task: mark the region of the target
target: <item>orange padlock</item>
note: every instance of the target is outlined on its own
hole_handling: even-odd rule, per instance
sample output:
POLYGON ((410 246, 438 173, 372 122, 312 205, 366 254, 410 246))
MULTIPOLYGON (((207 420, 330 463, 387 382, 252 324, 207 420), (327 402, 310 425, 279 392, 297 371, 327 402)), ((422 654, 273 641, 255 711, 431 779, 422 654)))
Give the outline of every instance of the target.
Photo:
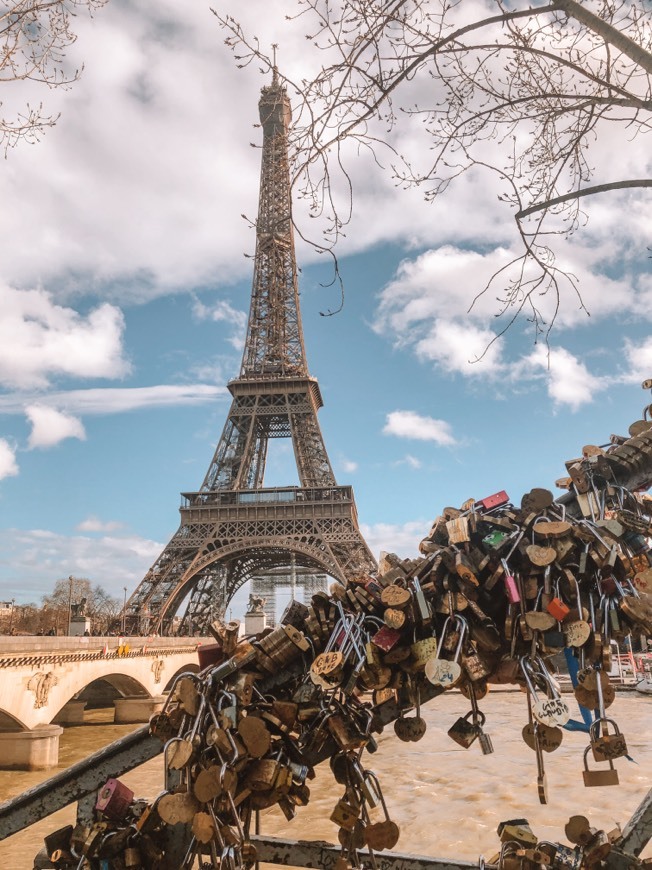
POLYGON ((558 622, 562 622, 568 615, 571 609, 558 597, 554 597, 548 604, 546 609, 558 622))

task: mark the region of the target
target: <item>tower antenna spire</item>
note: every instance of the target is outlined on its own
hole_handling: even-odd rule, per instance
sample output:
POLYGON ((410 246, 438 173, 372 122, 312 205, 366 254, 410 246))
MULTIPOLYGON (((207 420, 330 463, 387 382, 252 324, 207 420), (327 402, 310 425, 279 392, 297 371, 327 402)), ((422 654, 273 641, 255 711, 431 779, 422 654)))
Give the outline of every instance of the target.
POLYGON ((278 44, 273 42, 272 47, 272 55, 273 61, 272 72, 273 70, 272 86, 278 86, 279 83, 278 78, 277 55, 278 44))

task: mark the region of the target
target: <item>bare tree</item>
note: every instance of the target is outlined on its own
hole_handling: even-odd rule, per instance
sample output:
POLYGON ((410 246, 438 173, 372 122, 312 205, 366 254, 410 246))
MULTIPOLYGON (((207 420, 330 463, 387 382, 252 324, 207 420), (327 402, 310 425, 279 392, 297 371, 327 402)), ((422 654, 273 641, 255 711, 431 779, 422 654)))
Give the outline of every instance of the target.
POLYGON ((119 599, 112 597, 99 585, 93 586, 88 578, 71 577, 56 580, 52 593, 42 597, 42 609, 47 611, 49 624, 63 627, 67 626, 71 605, 77 605, 84 600, 84 613, 91 618, 94 632, 106 633, 109 625, 121 610, 121 603, 119 599))
MULTIPOLYGON (((421 185, 428 200, 441 196, 455 179, 468 172, 494 174, 499 180, 501 199, 512 213, 521 247, 510 263, 493 275, 479 295, 492 289, 499 301, 499 313, 507 316, 505 329, 524 311, 535 323, 537 335, 550 332, 559 308, 561 285, 567 281, 581 303, 576 277, 558 266, 553 236, 573 234, 587 218, 581 207, 591 197, 610 191, 652 186, 647 162, 638 178, 622 177, 616 160, 609 165, 610 176, 595 178, 591 151, 605 134, 622 143, 649 132, 652 119, 652 17, 648 0, 554 0, 531 5, 490 0, 475 5, 452 0, 297 0, 296 18, 303 19, 310 46, 323 54, 321 70, 313 79, 292 83, 301 100, 293 135, 299 189, 312 200, 313 211, 330 210, 330 243, 334 245, 350 213, 334 199, 334 171, 341 171, 350 182, 341 144, 348 139, 378 155, 383 147, 390 149, 393 176, 404 186, 421 185), (416 119, 425 139, 421 162, 401 156, 392 144, 397 130, 416 119), (552 294, 554 315, 545 322, 539 297, 552 294)), ((271 60, 235 19, 215 13, 241 66, 258 58, 267 67, 271 60)))
MULTIPOLYGON (((81 69, 70 69, 66 63, 66 50, 77 40, 72 28, 72 21, 80 8, 85 8, 92 12, 105 4, 108 0, 7 0, 0 4, 0 83, 32 82, 52 88, 69 86, 80 77, 81 69)), ((45 114, 42 102, 35 106, 28 103, 9 117, 0 115, 0 145, 6 153, 20 141, 37 142, 45 129, 54 125, 60 116, 45 114)), ((6 100, 0 100, 0 110, 4 105, 6 100)))

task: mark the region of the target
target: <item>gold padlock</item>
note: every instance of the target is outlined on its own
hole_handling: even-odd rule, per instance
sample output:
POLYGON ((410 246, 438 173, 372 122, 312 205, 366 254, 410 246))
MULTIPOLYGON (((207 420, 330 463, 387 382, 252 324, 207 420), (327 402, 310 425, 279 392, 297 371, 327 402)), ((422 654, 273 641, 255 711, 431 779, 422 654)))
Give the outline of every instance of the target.
POLYGON ((340 827, 348 831, 352 831, 360 815, 361 808, 356 804, 350 802, 344 797, 339 800, 330 816, 330 820, 340 827))

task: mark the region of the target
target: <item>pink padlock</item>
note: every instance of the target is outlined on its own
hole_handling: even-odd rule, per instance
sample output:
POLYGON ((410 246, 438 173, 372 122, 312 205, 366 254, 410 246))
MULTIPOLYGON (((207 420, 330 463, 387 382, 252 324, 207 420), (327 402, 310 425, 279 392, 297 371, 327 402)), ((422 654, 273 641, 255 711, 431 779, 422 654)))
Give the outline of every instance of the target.
POLYGON ((519 591, 517 582, 513 575, 510 574, 508 565, 504 558, 501 562, 504 572, 504 581, 507 598, 510 604, 516 604, 521 601, 521 597, 519 591))

